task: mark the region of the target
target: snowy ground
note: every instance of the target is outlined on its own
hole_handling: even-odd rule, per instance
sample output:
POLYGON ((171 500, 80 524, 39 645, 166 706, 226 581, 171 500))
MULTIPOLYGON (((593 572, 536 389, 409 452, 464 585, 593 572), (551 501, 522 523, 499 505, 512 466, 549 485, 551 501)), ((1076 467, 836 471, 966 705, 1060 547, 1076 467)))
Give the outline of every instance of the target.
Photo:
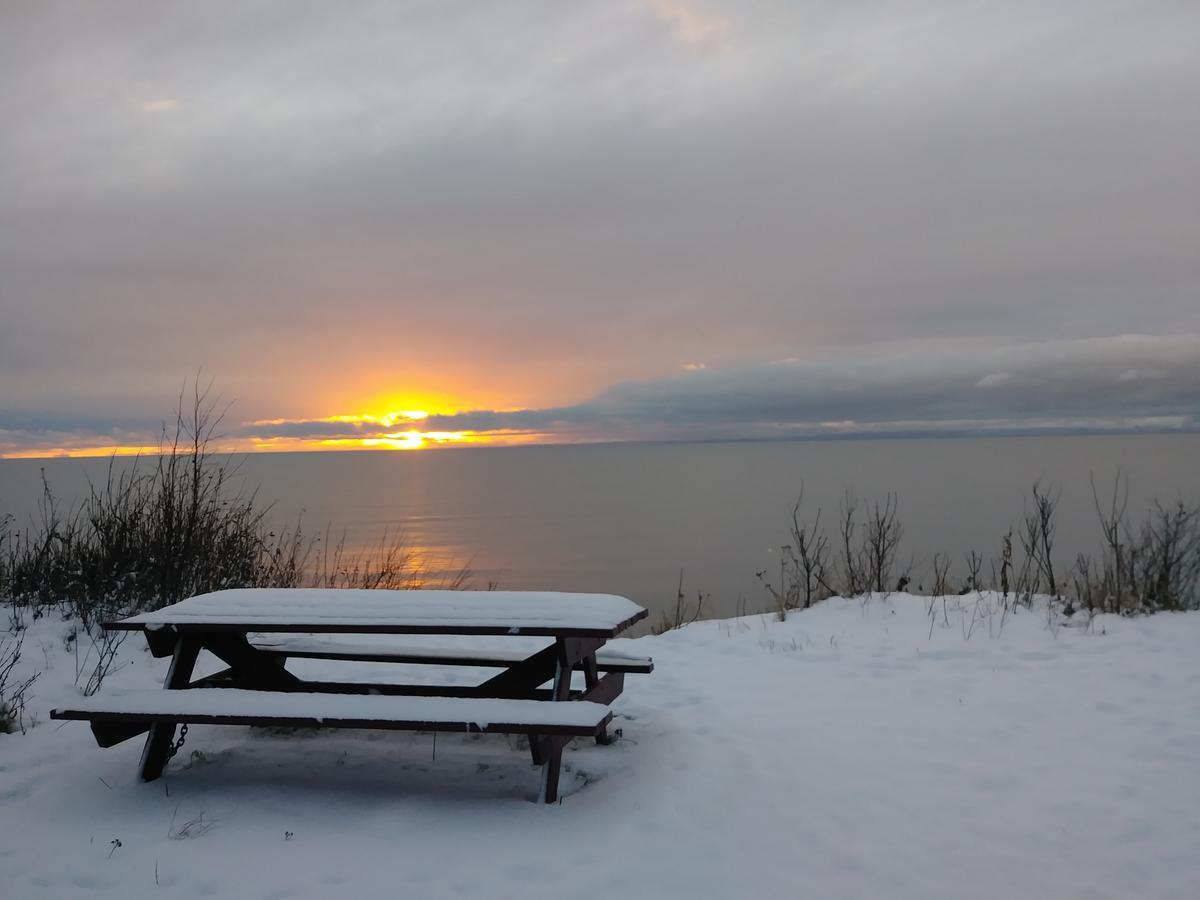
MULTIPOLYGON (((931 628, 925 600, 898 594, 886 600, 834 600, 780 623, 768 617, 697 623, 677 632, 610 645, 655 657, 655 674, 630 677, 615 710, 624 739, 605 748, 580 740, 567 752, 562 805, 536 806, 537 774, 515 740, 368 732, 269 733, 259 730, 195 726, 165 780, 141 785, 134 776, 141 740, 100 751, 85 724, 47 721, 46 710, 77 695, 74 657, 63 649, 66 622, 40 620, 27 633, 24 663, 49 669, 34 687, 37 724, 24 735, 0 735, 0 895, 9 900, 74 897, 767 897, 1030 897, 1195 898, 1200 884, 1200 614, 1164 614, 1142 619, 1097 618, 1089 627, 1049 627, 1044 612, 979 615, 972 597, 953 599, 931 628)), ((166 672, 132 637, 112 687, 153 687, 166 672)), ((362 666, 363 677, 383 681, 399 667, 362 666)), ((295 671, 329 672, 330 663, 292 663, 295 671)), ((487 674, 456 669, 446 680, 487 674)))

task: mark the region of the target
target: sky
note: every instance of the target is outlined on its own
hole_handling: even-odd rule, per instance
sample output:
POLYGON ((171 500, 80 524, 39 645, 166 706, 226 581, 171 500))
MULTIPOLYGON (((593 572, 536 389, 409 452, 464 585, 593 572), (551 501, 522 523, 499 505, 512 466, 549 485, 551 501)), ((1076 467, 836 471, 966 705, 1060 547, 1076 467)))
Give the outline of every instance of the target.
POLYGON ((1192 0, 813 2, 610 0, 604 2, 68 3, 0 3, 0 456, 82 454, 151 446, 185 384, 199 380, 226 409, 222 439, 234 449, 410 448, 471 443, 802 438, 852 435, 1200 428, 1200 5, 1192 0))

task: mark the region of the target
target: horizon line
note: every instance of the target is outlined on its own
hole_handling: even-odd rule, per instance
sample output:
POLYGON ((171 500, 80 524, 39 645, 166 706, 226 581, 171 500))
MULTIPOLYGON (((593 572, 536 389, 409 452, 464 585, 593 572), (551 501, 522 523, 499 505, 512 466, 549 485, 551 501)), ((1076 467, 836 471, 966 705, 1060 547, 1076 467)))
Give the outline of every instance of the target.
MULTIPOLYGON (((1200 435, 1200 423, 1172 427, 1028 427, 981 429, 907 429, 763 437, 621 438, 495 443, 482 440, 464 442, 434 443, 413 449, 390 446, 344 446, 259 447, 220 449, 220 436, 212 440, 219 448, 208 451, 217 455, 239 456, 283 454, 390 453, 404 454, 464 450, 508 450, 547 447, 556 448, 590 446, 824 443, 847 441, 1005 438, 1050 437, 1200 435)), ((0 461, 135 458, 161 455, 163 446, 98 447, 69 450, 33 450, 27 453, 0 453, 0 461)))

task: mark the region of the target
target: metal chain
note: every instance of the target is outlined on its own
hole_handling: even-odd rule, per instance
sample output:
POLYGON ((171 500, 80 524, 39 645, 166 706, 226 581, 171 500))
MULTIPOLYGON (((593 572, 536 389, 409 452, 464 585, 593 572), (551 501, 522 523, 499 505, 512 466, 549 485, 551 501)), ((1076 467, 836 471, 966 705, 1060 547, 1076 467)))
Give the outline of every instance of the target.
POLYGON ((188 731, 188 724, 183 722, 178 739, 173 744, 168 747, 167 759, 168 761, 175 756, 184 745, 188 731))

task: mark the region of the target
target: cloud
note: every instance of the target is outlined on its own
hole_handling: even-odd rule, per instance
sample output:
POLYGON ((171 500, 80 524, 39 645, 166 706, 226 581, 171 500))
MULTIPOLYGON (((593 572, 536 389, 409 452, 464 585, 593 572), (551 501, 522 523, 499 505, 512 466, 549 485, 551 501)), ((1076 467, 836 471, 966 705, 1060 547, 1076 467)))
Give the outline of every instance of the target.
POLYGON ((731 29, 731 20, 724 16, 704 11, 696 5, 682 0, 644 0, 645 4, 670 31, 675 40, 686 46, 703 50, 719 50, 728 48, 731 29))
MULTIPOLYGON (((562 410, 576 432, 603 410, 575 402, 617 383, 653 383, 701 359, 709 369, 685 375, 718 391, 762 360, 792 360, 775 368, 807 372, 823 360, 900 358, 919 344, 931 357, 964 344, 1014 346, 1134 332, 1187 334, 1200 331, 1200 181, 1194 177, 1200 102, 1200 4, 1151 0, 1133 16, 1122 2, 970 4, 925 0, 905 4, 746 2, 469 4, 303 4, 267 0, 253 4, 0 4, 0 420, 28 422, 45 412, 70 421, 124 423, 170 408, 182 380, 203 367, 248 420, 378 409, 377 396, 447 396, 440 408, 562 410), (668 41, 724 44, 703 58, 668 41)), ((1026 372, 1004 359, 959 375, 971 403, 990 404, 1020 392, 1026 372), (972 386, 1000 370, 1014 379, 985 391, 972 386)))
POLYGON ((817 436, 834 430, 861 433, 1090 428, 1195 427, 1200 406, 1200 336, 1125 335, 1112 338, 1041 342, 989 349, 970 347, 892 354, 863 353, 831 359, 691 372, 687 375, 615 385, 586 402, 572 406, 505 413, 479 411, 431 417, 427 427, 458 430, 525 429, 548 431, 566 438, 759 438, 817 436), (1151 381, 1118 377, 1136 367, 1151 367, 1161 376, 1151 381), (994 389, 981 395, 978 386, 994 389))
MULTIPOLYGON (((1047 432, 1081 430, 1194 430, 1200 427, 1200 335, 1125 335, 1110 338, 1052 341, 1005 346, 920 348, 886 355, 869 349, 828 359, 693 370, 669 377, 616 384, 580 404, 516 410, 478 409, 417 419, 345 416, 250 421, 224 430, 225 439, 235 444, 283 442, 351 442, 394 440, 411 430, 508 442, 533 436, 550 441, 775 439, 903 434, 1047 432), (1154 372, 1155 378, 1123 377, 1132 371, 1154 372)), ((67 433, 60 422, 56 431, 0 432, 0 453, 21 448, 23 441, 58 447, 87 445, 87 429, 67 433)), ((141 444, 152 442, 153 432, 128 430, 97 437, 105 447, 121 439, 141 444)))
POLYGON ((1001 385, 1012 380, 1012 374, 1009 372, 994 372, 986 375, 978 380, 975 385, 978 388, 989 388, 1001 385))
POLYGON ((140 107, 143 112, 154 114, 175 112, 181 108, 181 104, 179 100, 175 98, 160 98, 141 102, 140 107))
MULTIPOLYGON (((1128 335, 1114 338, 1047 342, 988 349, 970 348, 888 355, 866 353, 829 360, 690 371, 684 375, 615 385, 582 404, 512 411, 478 410, 428 417, 420 428, 481 433, 537 432, 561 440, 769 438, 817 436, 829 433, 892 433, 908 431, 950 431, 1099 428, 1194 427, 1200 403, 1200 335, 1154 336, 1128 335), (1134 364, 1155 366, 1160 375, 1151 385, 1117 378, 1134 364), (1005 388, 980 395, 975 387, 1005 388)), ((283 423, 255 433, 297 437, 364 435, 371 425, 314 421, 283 423)))
POLYGON ((106 455, 113 452, 149 452, 158 446, 158 433, 151 429, 131 429, 120 427, 97 429, 83 427, 70 429, 22 428, 11 429, 0 427, 0 458, 9 457, 32 456, 42 457, 76 455, 106 455))
POLYGON ((1152 380, 1160 379, 1168 377, 1169 373, 1160 369, 1140 369, 1132 368, 1126 370, 1116 377, 1118 382, 1128 382, 1147 379, 1152 380))

